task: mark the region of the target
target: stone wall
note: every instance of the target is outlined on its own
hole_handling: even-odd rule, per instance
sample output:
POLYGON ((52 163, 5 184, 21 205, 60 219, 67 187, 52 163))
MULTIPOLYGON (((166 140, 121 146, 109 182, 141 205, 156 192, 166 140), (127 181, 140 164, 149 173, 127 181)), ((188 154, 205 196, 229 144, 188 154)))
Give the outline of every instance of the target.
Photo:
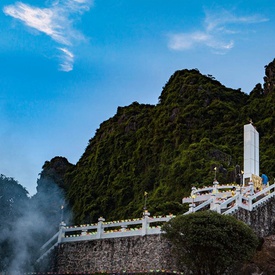
POLYGON ((58 273, 71 273, 84 272, 88 273, 105 271, 112 272, 126 271, 133 272, 156 270, 166 270, 179 271, 173 256, 172 255, 172 251, 171 244, 160 235, 149 235, 145 236, 140 236, 120 238, 106 239, 59 244, 58 250, 57 269, 58 273))
MULTIPOLYGON (((154 270, 165 270, 180 271, 176 263, 172 253, 172 245, 161 235, 148 235, 141 236, 107 239, 88 241, 61 243, 58 247, 54 271, 61 273, 66 273, 74 274, 78 272, 88 273, 105 271, 112 272, 126 271, 130 272, 134 272, 154 270)), ((252 211, 240 209, 232 215, 248 224, 254 230, 259 237, 268 236, 275 233, 275 197, 269 200, 252 211)))
POLYGON ((275 233, 275 198, 273 197, 270 199, 261 205, 260 205, 255 209, 253 211, 249 211, 240 208, 237 212, 232 215, 236 217, 236 218, 244 222, 252 228, 256 234, 260 237, 265 237, 275 233))

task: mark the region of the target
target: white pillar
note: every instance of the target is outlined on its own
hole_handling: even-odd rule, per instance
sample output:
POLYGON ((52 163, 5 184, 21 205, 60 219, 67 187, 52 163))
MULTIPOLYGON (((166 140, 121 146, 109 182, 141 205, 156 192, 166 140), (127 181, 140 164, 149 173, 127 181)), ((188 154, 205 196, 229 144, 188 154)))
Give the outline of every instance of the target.
POLYGON ((259 176, 259 134, 251 122, 250 124, 248 124, 244 125, 244 173, 243 178, 244 176, 244 181, 247 185, 252 178, 252 174, 259 176))

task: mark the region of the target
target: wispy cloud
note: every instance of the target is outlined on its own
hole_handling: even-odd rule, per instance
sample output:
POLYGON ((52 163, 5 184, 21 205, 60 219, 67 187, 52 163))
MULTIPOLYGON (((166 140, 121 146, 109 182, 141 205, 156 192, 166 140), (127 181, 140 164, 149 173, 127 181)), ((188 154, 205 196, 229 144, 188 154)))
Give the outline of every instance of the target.
POLYGON ((36 7, 20 2, 18 2, 13 5, 8 5, 3 8, 3 12, 7 15, 21 21, 27 26, 47 35, 57 42, 57 48, 61 53, 61 59, 60 70, 65 71, 70 71, 73 69, 74 57, 72 50, 76 41, 84 40, 84 35, 73 27, 74 21, 78 19, 80 15, 89 10, 92 4, 92 0, 58 0, 52 2, 50 6, 44 8, 36 7), (70 50, 67 48, 70 47, 70 50))
POLYGON ((72 70, 73 68, 72 63, 73 65, 74 56, 72 52, 71 52, 66 48, 59 48, 60 51, 64 54, 63 58, 63 62, 60 65, 60 70, 65 71, 67 72, 72 70))
POLYGON ((268 19, 257 15, 251 16, 237 16, 226 10, 223 10, 218 13, 214 13, 206 12, 203 24, 200 30, 192 32, 187 32, 175 33, 169 35, 168 47, 173 50, 179 50, 177 51, 187 50, 200 45, 208 47, 216 53, 224 53, 234 47, 236 36, 237 34, 241 33, 241 27, 245 24, 256 24, 268 21, 268 19))

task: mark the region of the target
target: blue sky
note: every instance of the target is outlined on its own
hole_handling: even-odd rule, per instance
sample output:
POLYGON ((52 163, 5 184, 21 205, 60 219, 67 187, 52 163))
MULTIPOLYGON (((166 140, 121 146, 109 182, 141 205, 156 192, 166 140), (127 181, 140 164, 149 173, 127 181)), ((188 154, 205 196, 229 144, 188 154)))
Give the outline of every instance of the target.
POLYGON ((226 1, 144 0, 24 0, 20 1, 2 0, 0 6, 0 158, 0 173, 14 178, 29 191, 30 195, 36 194, 36 182, 45 161, 57 156, 64 156, 72 163, 76 163, 84 152, 89 140, 101 123, 114 115, 118 106, 126 106, 135 101, 141 103, 156 104, 163 87, 175 70, 197 68, 204 74, 211 74, 224 85, 233 88, 240 88, 248 94, 258 82, 263 83, 264 67, 275 58, 275 0, 226 1))

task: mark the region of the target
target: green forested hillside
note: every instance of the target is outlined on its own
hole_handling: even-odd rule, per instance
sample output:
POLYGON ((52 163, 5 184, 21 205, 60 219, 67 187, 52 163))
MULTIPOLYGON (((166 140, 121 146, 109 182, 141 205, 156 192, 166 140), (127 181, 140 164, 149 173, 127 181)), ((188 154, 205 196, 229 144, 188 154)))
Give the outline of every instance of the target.
POLYGON ((152 215, 184 212, 185 208, 181 204, 182 197, 189 194, 191 185, 211 185, 214 175, 213 167, 218 167, 217 180, 223 183, 235 181, 235 165, 243 165, 243 125, 248 123, 252 119, 260 134, 261 161, 260 168, 266 172, 270 178, 274 178, 275 166, 273 161, 274 157, 275 132, 274 115, 275 92, 274 90, 275 60, 267 66, 264 87, 258 83, 249 95, 244 93, 240 89, 236 90, 225 87, 211 76, 202 75, 198 70, 181 70, 174 73, 164 87, 157 105, 146 105, 135 102, 125 107, 118 107, 117 112, 114 116, 101 124, 94 137, 90 139, 88 146, 77 164, 69 169, 65 174, 64 185, 67 197, 72 207, 76 223, 95 222, 100 216, 104 216, 107 220, 128 218, 141 216, 144 204, 144 191, 148 192, 147 206, 152 215))

